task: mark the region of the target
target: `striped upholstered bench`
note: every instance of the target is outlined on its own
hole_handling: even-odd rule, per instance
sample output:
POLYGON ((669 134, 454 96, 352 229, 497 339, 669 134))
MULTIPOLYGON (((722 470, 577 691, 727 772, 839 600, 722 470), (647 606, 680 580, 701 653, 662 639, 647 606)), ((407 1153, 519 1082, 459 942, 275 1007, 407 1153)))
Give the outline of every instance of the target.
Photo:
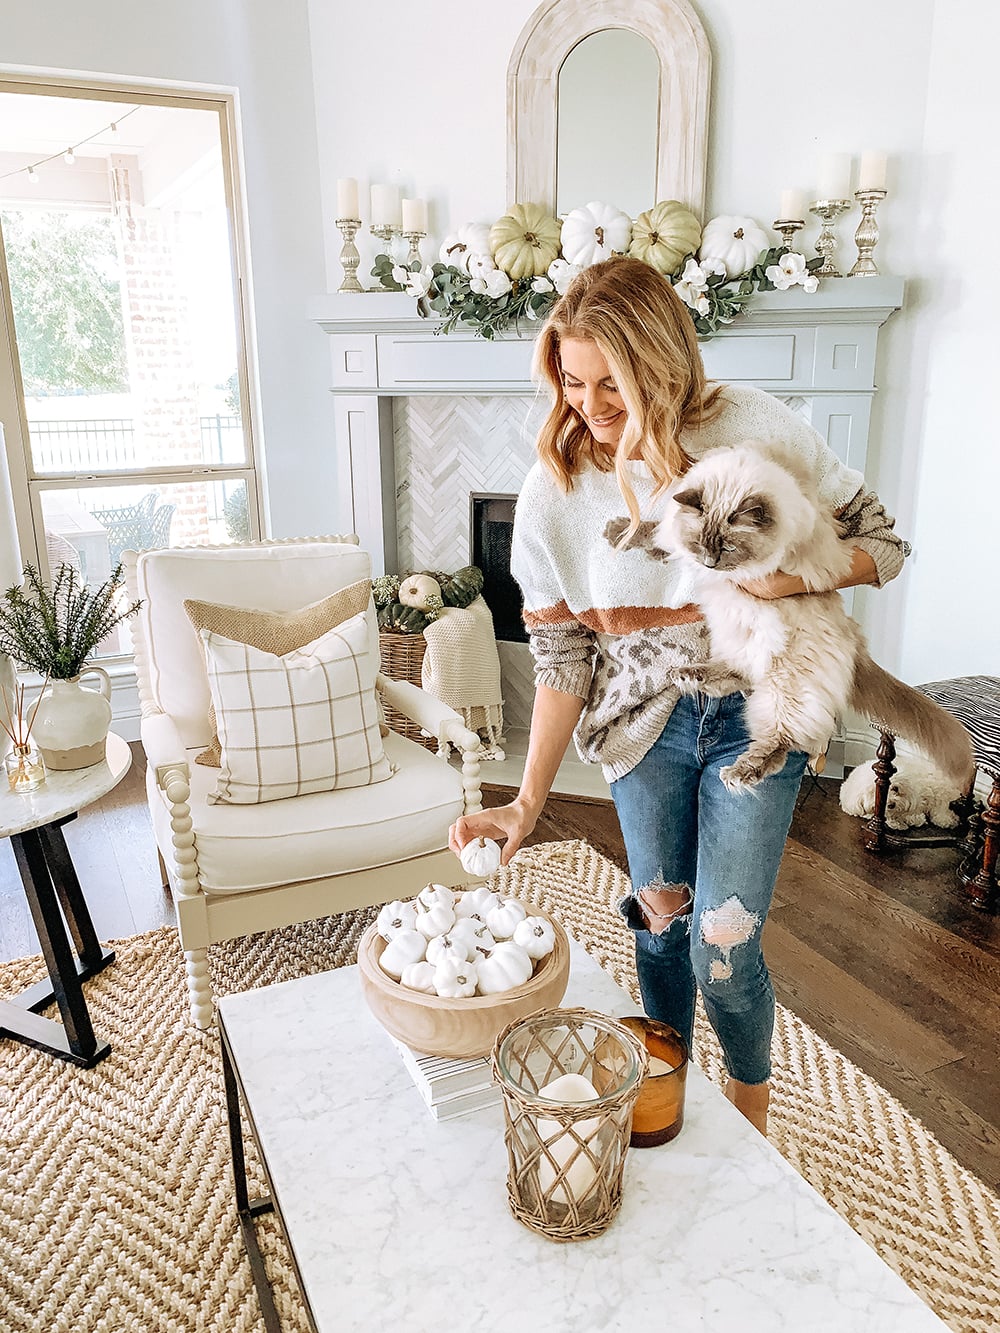
POLYGON ((997 860, 1000 847, 1000 676, 970 676, 929 683, 917 688, 957 718, 971 734, 978 768, 992 778, 992 789, 984 807, 977 804, 971 790, 957 808, 963 821, 957 831, 925 834, 914 831, 894 835, 886 826, 885 813, 891 779, 895 771, 895 736, 882 728, 875 766, 875 813, 865 826, 865 847, 877 854, 909 845, 924 845, 957 842, 965 854, 957 873, 971 904, 985 910, 994 911, 997 897, 997 860))

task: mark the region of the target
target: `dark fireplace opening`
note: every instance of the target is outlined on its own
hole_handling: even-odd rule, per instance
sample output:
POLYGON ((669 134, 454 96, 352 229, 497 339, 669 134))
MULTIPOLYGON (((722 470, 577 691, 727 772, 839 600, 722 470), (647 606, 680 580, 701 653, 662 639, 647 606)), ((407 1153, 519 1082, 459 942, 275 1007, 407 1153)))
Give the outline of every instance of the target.
POLYGON ((484 577, 483 595, 492 613, 496 638, 500 641, 527 643, 528 639, 522 620, 522 600, 519 587, 510 572, 510 560, 514 513, 515 495, 488 493, 472 493, 470 502, 471 562, 482 570, 484 577))

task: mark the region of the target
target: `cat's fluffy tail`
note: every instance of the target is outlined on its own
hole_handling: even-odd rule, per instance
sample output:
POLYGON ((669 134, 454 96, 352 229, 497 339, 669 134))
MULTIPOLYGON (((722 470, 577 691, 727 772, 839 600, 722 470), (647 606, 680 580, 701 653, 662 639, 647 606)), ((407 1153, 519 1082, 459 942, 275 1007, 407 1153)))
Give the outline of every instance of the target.
POLYGON ((921 693, 897 679, 878 665, 863 651, 858 655, 850 705, 874 722, 916 746, 964 792, 970 787, 975 771, 975 762, 971 740, 967 731, 952 715, 921 693))

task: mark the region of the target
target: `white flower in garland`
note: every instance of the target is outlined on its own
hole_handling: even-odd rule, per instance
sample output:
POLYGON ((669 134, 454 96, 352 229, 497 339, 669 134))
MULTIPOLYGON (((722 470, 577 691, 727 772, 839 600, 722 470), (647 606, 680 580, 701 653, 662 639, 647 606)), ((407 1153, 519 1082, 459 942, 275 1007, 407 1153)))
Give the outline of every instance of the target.
POLYGON ((807 293, 813 293, 818 289, 819 279, 807 269, 805 257, 800 253, 789 251, 780 256, 777 264, 768 267, 765 272, 768 280, 779 290, 786 290, 800 284, 807 293))
POLYGON ((548 293, 554 290, 553 284, 546 276, 538 276, 531 281, 531 290, 538 293, 548 293))
POLYGON ((420 270, 412 271, 402 266, 395 266, 392 270, 392 276, 396 282, 402 285, 407 295, 418 299, 425 297, 428 293, 434 276, 433 269, 428 265, 424 265, 420 270))
POLYGON ((465 270, 473 280, 485 278, 486 274, 497 270, 497 266, 491 254, 487 252, 478 252, 467 255, 465 270))
POLYGON ((709 312, 710 303, 706 295, 709 277, 726 272, 723 264, 713 260, 707 260, 700 264, 693 258, 689 258, 680 278, 674 284, 674 289, 684 302, 703 316, 709 312))
POLYGON ((574 277, 583 271, 583 265, 571 263, 564 259, 558 258, 548 266, 547 275, 558 294, 563 296, 574 277))
POLYGON ((478 295, 486 295, 493 299, 497 299, 512 291, 512 282, 508 275, 501 270, 495 268, 491 270, 482 270, 482 276, 471 279, 470 285, 471 290, 478 295))

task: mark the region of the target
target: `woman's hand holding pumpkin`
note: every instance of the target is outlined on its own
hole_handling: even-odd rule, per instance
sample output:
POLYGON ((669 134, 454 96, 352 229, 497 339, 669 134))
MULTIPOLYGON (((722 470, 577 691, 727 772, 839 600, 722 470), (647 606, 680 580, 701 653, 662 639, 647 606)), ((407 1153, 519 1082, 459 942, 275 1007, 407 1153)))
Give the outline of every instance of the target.
POLYGON ((449 846, 456 855, 460 855, 463 848, 474 839, 487 838, 503 842, 501 858, 501 864, 506 865, 535 827, 537 816, 529 812, 526 807, 516 800, 507 805, 460 817, 451 827, 449 834, 449 846))

